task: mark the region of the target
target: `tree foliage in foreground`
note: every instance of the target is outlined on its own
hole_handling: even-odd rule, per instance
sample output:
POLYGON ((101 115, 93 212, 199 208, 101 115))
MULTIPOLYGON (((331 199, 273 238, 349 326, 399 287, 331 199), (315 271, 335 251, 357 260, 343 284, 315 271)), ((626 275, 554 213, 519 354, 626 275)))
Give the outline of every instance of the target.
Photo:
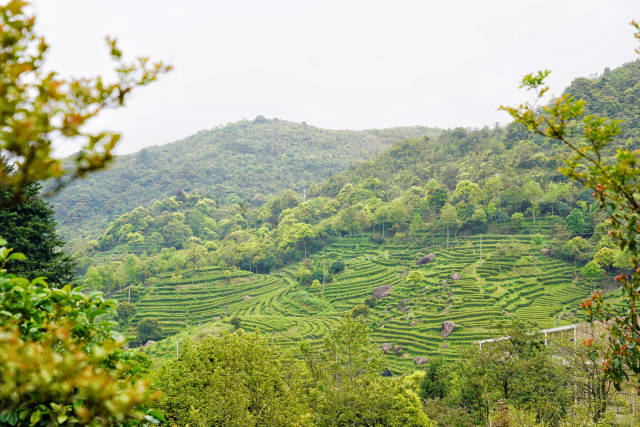
POLYGON ((122 106, 134 88, 148 84, 171 68, 161 63, 152 63, 146 58, 139 58, 133 63, 125 62, 115 40, 107 39, 110 55, 115 63, 116 82, 108 83, 102 77, 64 79, 55 72, 43 70, 43 66, 49 46, 35 31, 35 17, 28 14, 29 1, 11 0, 0 7, 0 108, 0 153, 14 163, 15 171, 0 170, 0 188, 10 190, 11 198, 0 200, 2 206, 11 206, 21 201, 27 185, 53 178, 56 182, 55 191, 70 181, 102 168, 112 159, 112 152, 119 138, 118 134, 111 132, 92 133, 83 127, 104 109, 122 106), (73 157, 74 168, 70 171, 61 159, 53 158, 53 140, 61 135, 65 138, 81 141, 81 146, 73 157))
POLYGON ((353 317, 349 314, 331 333, 319 351, 313 351, 308 344, 302 345, 301 349, 307 368, 307 378, 312 411, 315 413, 317 425, 326 426, 380 425, 391 426, 429 426, 433 425, 422 409, 415 384, 399 381, 381 376, 384 368, 383 361, 379 350, 372 345, 370 338, 371 331, 363 317, 353 317))
MULTIPOLYGON (((49 288, 43 278, 30 280, 7 273, 5 266, 7 260, 24 260, 24 256, 2 246, 0 250, 0 408, 0 422, 4 425, 115 425, 144 420, 157 422, 163 417, 145 407, 154 400, 147 381, 138 376, 139 360, 131 364, 127 361, 137 357, 120 349, 123 341, 112 335, 113 324, 102 319, 109 315, 114 315, 113 304, 104 300, 97 294, 86 295, 68 285, 59 289, 49 288)), ((0 241, 0 245, 5 245, 7 241, 0 241)))
POLYGON ((160 405, 169 420, 177 425, 236 425, 240 426, 269 425, 276 426, 311 425, 311 415, 307 411, 305 396, 301 391, 301 378, 293 360, 283 358, 276 347, 268 344, 266 338, 256 334, 238 332, 220 337, 208 337, 196 344, 188 344, 183 348, 179 358, 171 362, 157 373, 156 387, 163 392, 160 405))
MULTIPOLYGON (((620 274, 616 278, 622 288, 625 301, 624 306, 614 306, 608 303, 599 291, 582 304, 591 320, 600 320, 609 324, 609 345, 604 357, 604 368, 617 387, 634 376, 636 383, 640 372, 640 331, 638 309, 640 298, 640 149, 629 146, 619 147, 613 155, 607 149, 621 132, 621 121, 595 115, 584 115, 585 102, 566 93, 539 110, 530 104, 521 105, 517 108, 503 107, 517 122, 523 125, 530 131, 562 142, 573 150, 574 154, 566 162, 566 166, 560 169, 564 174, 590 188, 600 207, 608 216, 609 235, 621 251, 630 254, 629 274, 620 274)), ((544 83, 550 71, 540 71, 536 73, 525 76, 521 86, 536 93, 538 101, 550 90, 544 83)), ((640 39, 640 26, 633 22, 636 31, 635 36, 640 39)), ((594 363, 598 356, 594 350, 592 356, 594 363)))

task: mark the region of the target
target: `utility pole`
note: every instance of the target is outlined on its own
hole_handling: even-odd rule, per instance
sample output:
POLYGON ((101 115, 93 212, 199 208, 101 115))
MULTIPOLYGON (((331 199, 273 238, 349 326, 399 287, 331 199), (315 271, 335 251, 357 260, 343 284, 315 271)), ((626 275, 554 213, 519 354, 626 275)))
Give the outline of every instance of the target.
POLYGON ((131 286, 129 284, 128 291, 128 301, 130 304, 130 290, 131 286))
POLYGON ((480 236, 480 261, 482 261, 482 233, 480 236))
POLYGON ((176 346, 176 358, 179 358, 179 343, 177 337, 176 338, 176 342, 175 340, 176 346))

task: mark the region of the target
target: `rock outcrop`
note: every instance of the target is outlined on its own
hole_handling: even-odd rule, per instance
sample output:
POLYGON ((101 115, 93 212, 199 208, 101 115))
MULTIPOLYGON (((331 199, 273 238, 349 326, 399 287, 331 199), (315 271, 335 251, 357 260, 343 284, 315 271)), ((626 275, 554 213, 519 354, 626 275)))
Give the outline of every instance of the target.
POLYGON ((458 326, 458 325, 451 321, 444 321, 442 324, 441 334, 442 338, 445 338, 452 334, 458 326))
POLYGON ((458 274, 457 272, 455 273, 453 273, 450 277, 450 279, 455 280, 460 280, 462 277, 459 272, 458 274))
POLYGON ((427 363, 428 359, 425 357, 414 357, 413 360, 414 362, 417 366, 421 366, 427 363))
POLYGON ((377 287, 372 291, 372 294, 375 298, 379 299, 388 296, 391 291, 393 287, 390 285, 384 285, 377 287))
POLYGON ((416 265, 418 266, 429 263, 434 261, 436 256, 434 253, 430 253, 426 255, 421 257, 416 261, 416 265))

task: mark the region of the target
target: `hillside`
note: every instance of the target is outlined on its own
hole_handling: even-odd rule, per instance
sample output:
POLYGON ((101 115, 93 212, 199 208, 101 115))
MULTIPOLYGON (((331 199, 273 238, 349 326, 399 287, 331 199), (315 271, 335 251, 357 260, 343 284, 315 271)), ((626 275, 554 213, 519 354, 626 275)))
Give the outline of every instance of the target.
POLYGON ((108 222, 116 217, 150 201, 176 194, 177 190, 196 191, 207 196, 221 206, 236 203, 245 203, 250 206, 258 206, 270 196, 291 188, 301 193, 313 180, 318 182, 356 162, 367 160, 396 141, 412 137, 437 134, 438 130, 420 127, 414 127, 358 131, 320 129, 309 125, 274 119, 268 120, 260 116, 253 121, 241 121, 213 129, 202 131, 174 143, 147 148, 137 153, 118 157, 110 168, 73 183, 53 199, 62 234, 68 237, 77 236, 79 231, 86 235, 95 235, 102 231, 108 222))
MULTIPOLYGON (((261 330, 286 348, 294 350, 301 341, 308 340, 317 345, 341 316, 364 303, 377 286, 388 285, 393 287, 389 295, 378 300, 368 311, 368 319, 374 330, 373 339, 379 345, 389 343, 393 346, 386 356, 388 367, 395 372, 410 372, 415 366, 413 357, 437 357, 456 358, 460 347, 486 337, 492 322, 516 316, 536 322, 543 328, 574 322, 578 303, 590 293, 592 287, 573 277, 571 264, 539 254, 529 235, 488 234, 459 240, 448 248, 441 242, 430 248, 425 248, 417 242, 399 242, 382 245, 375 244, 368 238, 345 238, 330 245, 312 261, 320 263, 323 256, 340 257, 346 261, 346 268, 325 285, 325 290, 301 288, 294 279, 296 267, 288 268, 276 275, 259 275, 243 272, 234 276, 222 269, 209 269, 178 280, 162 278, 152 285, 138 303, 138 319, 158 318, 166 334, 173 334, 188 326, 192 336, 199 336, 204 331, 229 329, 229 316, 240 316, 244 330, 261 330), (435 262, 417 267, 414 261, 417 254, 424 253, 425 249, 435 253, 435 262), (458 326, 450 336, 443 338, 440 332, 444 321, 454 321, 458 326), (405 279, 409 270, 420 272, 424 279, 413 283, 405 279), (458 281, 450 278, 455 272, 462 276, 458 281)), ((157 357, 170 356, 175 348, 174 339, 158 343, 151 351, 157 357)), ((544 221, 543 231, 552 232, 554 220, 544 221)))
MULTIPOLYGON (((467 180, 480 183, 498 174, 507 187, 512 183, 522 184, 532 178, 538 181, 567 181, 558 171, 568 153, 568 149, 545 138, 527 133, 520 125, 512 123, 506 126, 473 130, 458 128, 444 132, 428 144, 419 140, 405 141, 382 153, 370 162, 354 165, 346 171, 334 175, 319 185, 309 188, 309 194, 335 197, 344 185, 361 183, 370 177, 378 178, 385 191, 395 197, 400 189, 405 189, 434 177, 450 190, 454 190, 458 181, 467 180)), ((627 145, 637 148, 640 134, 640 61, 635 61, 612 70, 606 69, 601 75, 590 78, 578 77, 563 91, 585 101, 585 115, 603 115, 621 121, 622 132, 617 139, 618 146, 627 145)), ((613 154, 615 145, 608 151, 613 154)))
MULTIPOLYGON (((139 312, 127 331, 135 343, 135 322, 147 318, 159 320, 165 337, 178 333, 199 335, 228 328, 231 316, 239 316, 244 329, 265 331, 288 347, 307 339, 318 341, 338 318, 351 311, 368 314, 376 342, 397 348, 388 355, 389 367, 398 372, 411 369, 413 357, 456 356, 459 347, 487 336, 492 322, 517 316, 546 327, 574 321, 579 304, 593 289, 613 290, 612 277, 629 269, 628 255, 618 250, 606 233, 605 216, 599 212, 590 192, 568 181, 557 169, 567 155, 566 147, 532 135, 512 124, 505 127, 449 130, 438 136, 408 139, 397 143, 371 161, 355 165, 308 189, 306 200, 290 191, 271 198, 260 207, 220 206, 203 195, 182 193, 135 209, 110 224, 101 238, 90 245, 91 254, 81 262, 87 269, 86 284, 124 301, 131 289, 139 312), (443 321, 454 321, 460 327, 444 340, 440 335, 443 321), (372 291, 383 284, 393 287, 388 297, 372 301, 372 291), (416 259, 432 252, 436 260, 417 266, 416 259)), ((624 99, 632 81, 625 77, 639 66, 635 62, 591 80, 577 80, 583 91, 605 88, 618 99, 624 99)), ((616 145, 628 144, 624 135, 635 133, 636 114, 632 111, 624 118, 626 129, 616 145)), ((158 357, 168 353, 171 343, 164 341, 153 348, 158 357)), ((589 113, 599 113, 603 104, 589 103, 589 113)))

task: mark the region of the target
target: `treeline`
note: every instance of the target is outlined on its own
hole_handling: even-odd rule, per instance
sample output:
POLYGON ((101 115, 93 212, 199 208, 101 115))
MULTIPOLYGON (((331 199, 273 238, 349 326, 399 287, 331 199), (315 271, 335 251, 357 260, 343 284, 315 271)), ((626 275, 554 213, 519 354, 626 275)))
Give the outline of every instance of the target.
MULTIPOLYGON (((465 348, 457 361, 438 359, 431 360, 411 374, 392 378, 381 351, 369 341, 371 331, 363 317, 348 315, 319 346, 302 343, 298 359, 282 353, 276 345, 263 336, 238 331, 183 344, 182 353, 155 372, 155 386, 163 392, 159 405, 168 421, 178 424, 223 425, 229 418, 244 425, 321 425, 455 426, 500 425, 528 426, 633 425, 630 402, 617 400, 615 390, 602 365, 593 361, 602 349, 598 344, 582 345, 575 343, 573 333, 548 337, 536 331, 536 326, 515 319, 496 325, 492 333, 497 340, 465 348), (626 415, 617 415, 616 410, 622 410, 626 415)), ((580 331, 590 337, 595 330, 580 331)))
POLYGON ((525 221, 532 225, 530 232, 536 233, 536 217, 556 217, 561 228, 553 231, 560 235, 553 242, 552 250, 555 255, 585 262, 599 252, 598 261, 603 266, 612 266, 617 255, 602 226, 594 236, 594 231, 603 218, 591 202, 590 193, 578 191, 574 184, 550 181, 545 186, 529 180, 522 186, 512 183, 508 187, 500 176, 493 176, 480 185, 468 180, 459 181, 452 192, 433 178, 422 187, 413 186, 392 200, 384 201, 385 193, 379 180, 371 177, 358 185, 346 184, 334 199, 322 196, 304 202, 292 191, 272 199, 259 208, 248 210, 240 205, 218 209, 214 201, 197 195, 180 192, 176 196, 159 201, 147 208, 138 208, 112 223, 100 240, 87 243, 89 250, 124 252, 152 259, 164 268, 149 268, 151 274, 184 268, 189 259, 193 265, 206 264, 240 268, 259 273, 268 273, 273 267, 280 267, 307 257, 341 236, 368 234, 376 243, 391 238, 398 240, 418 238, 425 239, 434 235, 445 242, 457 235, 484 233, 492 227, 505 232, 521 232, 525 221), (566 242, 573 237, 568 247, 566 242))

